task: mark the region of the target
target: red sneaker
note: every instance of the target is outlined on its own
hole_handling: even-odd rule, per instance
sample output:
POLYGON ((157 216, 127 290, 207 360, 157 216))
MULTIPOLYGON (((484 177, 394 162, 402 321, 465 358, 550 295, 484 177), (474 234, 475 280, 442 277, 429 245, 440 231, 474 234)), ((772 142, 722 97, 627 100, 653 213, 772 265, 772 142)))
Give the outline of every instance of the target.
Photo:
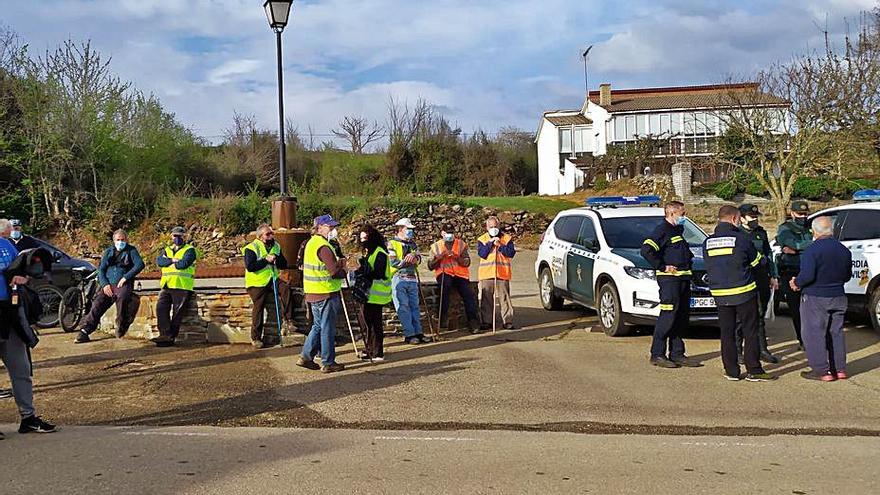
POLYGON ((836 374, 837 379, 843 380, 848 379, 848 376, 845 370, 838 370, 836 374))

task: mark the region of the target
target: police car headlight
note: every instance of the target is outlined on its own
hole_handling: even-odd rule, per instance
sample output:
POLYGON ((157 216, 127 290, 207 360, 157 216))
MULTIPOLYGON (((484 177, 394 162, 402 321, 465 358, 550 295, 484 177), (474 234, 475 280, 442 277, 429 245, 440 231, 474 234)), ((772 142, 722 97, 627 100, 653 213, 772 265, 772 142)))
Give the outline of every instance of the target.
POLYGON ((637 279, 646 279, 655 280, 656 278, 655 271, 651 269, 645 269, 632 266, 624 267, 624 271, 630 276, 637 279))

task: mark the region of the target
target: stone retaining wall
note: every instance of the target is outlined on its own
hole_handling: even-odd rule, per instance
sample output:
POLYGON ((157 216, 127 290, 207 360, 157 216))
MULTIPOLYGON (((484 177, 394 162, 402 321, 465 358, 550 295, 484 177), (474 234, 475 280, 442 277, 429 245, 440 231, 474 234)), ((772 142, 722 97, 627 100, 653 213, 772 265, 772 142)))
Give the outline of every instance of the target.
MULTIPOLYGON (((250 343, 250 333, 252 309, 251 300, 244 288, 236 289, 214 289, 197 291, 184 308, 185 314, 178 340, 197 343, 250 343)), ((158 290, 140 290, 136 292, 140 302, 138 312, 127 334, 127 338, 146 339, 158 336, 156 309, 158 290)), ((301 344, 305 337, 296 330, 308 331, 309 325, 308 312, 303 302, 302 289, 294 289, 294 321, 282 324, 282 343, 287 344, 301 344)), ((433 315, 435 324, 439 308, 439 298, 438 283, 422 283, 423 291, 429 310, 422 309, 422 321, 424 334, 430 334, 427 315, 433 315)), ((270 299, 266 309, 264 335, 265 343, 278 343, 278 329, 274 301, 270 299)), ((455 292, 450 303, 449 326, 453 330, 467 325, 463 304, 455 292)), ((361 339, 357 316, 357 305, 353 300, 348 289, 344 289, 343 294, 356 338, 361 339)), ((400 324, 393 306, 389 304, 384 308, 385 333, 400 331, 400 324)), ((114 305, 102 318, 99 330, 112 335, 115 331, 116 310, 114 305)), ((337 326, 337 335, 348 341, 349 332, 344 314, 340 314, 337 326)), ((477 282, 472 282, 473 291, 477 295, 477 282)))

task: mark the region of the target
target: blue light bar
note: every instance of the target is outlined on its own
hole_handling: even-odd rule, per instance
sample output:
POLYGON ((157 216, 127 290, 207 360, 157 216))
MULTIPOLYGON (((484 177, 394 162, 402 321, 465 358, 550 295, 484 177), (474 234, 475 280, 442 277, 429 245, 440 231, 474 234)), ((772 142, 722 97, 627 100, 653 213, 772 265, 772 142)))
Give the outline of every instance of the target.
POLYGON ((853 200, 856 202, 873 202, 880 201, 880 189, 867 189, 863 190, 859 190, 853 194, 853 200))
POLYGON ((586 201, 586 206, 597 207, 608 207, 631 206, 660 206, 661 198, 655 195, 648 195, 646 196, 613 196, 588 198, 586 201))

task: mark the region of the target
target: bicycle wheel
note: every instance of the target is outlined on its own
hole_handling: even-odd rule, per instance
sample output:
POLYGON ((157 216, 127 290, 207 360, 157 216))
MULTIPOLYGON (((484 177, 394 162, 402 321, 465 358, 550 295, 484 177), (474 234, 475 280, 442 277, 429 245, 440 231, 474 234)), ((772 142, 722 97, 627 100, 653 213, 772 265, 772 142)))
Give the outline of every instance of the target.
POLYGON ((36 324, 40 328, 51 328, 56 326, 59 321, 59 308, 63 295, 59 288, 52 285, 41 285, 36 290, 43 308, 43 310, 36 324))
POLYGON ((61 327, 64 332, 71 332, 75 331, 84 313, 84 302, 79 287, 70 287, 63 294, 58 310, 58 315, 61 327))

